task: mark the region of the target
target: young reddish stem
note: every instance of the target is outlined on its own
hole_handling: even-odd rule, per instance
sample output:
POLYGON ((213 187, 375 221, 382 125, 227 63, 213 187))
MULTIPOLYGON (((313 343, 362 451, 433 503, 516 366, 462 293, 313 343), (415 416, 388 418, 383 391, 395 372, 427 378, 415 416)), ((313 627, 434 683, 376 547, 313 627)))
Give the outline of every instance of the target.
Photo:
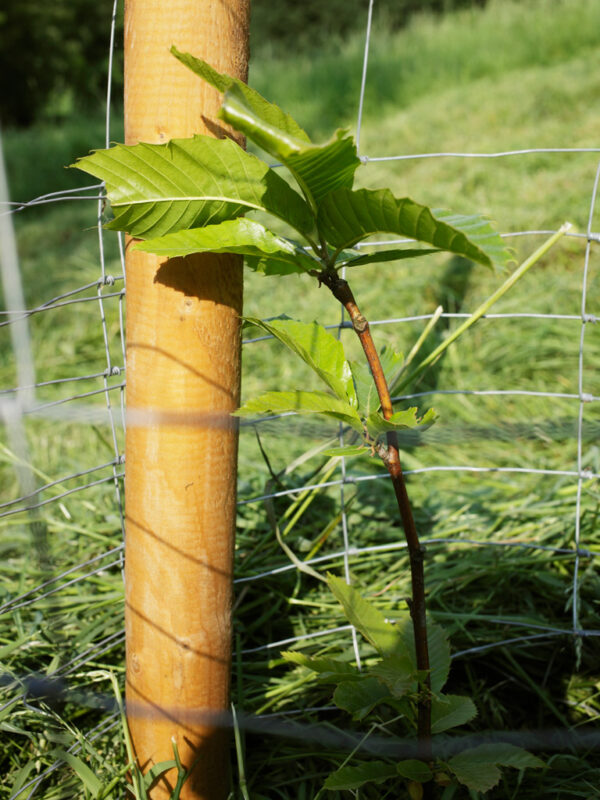
MULTIPOLYGON (((423 556, 424 552, 420 544, 402 470, 396 432, 392 431, 387 433, 387 449, 381 457, 391 477, 405 534, 410 562, 412 591, 410 611, 413 624, 418 670, 426 672, 427 676, 419 696, 417 712, 417 730, 420 758, 426 761, 431 761, 431 708, 429 671, 430 667, 427 636, 423 556)), ((379 397, 384 418, 388 419, 394 414, 389 390, 379 357, 369 330, 369 323, 360 311, 347 281, 338 277, 337 273, 324 272, 319 276, 321 281, 345 307, 365 353, 379 397)))

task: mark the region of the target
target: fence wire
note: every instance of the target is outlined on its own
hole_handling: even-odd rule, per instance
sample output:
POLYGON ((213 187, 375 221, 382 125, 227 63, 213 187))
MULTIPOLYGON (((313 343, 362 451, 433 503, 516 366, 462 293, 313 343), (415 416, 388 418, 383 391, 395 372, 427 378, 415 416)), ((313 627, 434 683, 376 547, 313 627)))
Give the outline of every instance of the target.
MULTIPOLYGON (((9 332, 14 364, 14 385, 0 387, 0 408, 5 434, 1 457, 8 492, 0 504, 1 543, 9 553, 19 546, 36 561, 34 585, 6 564, 9 589, 0 594, 0 617, 9 618, 15 629, 14 643, 2 642, 7 656, 16 649, 27 650, 34 638, 48 639, 48 664, 37 690, 31 674, 12 669, 8 658, 2 670, 0 714, 19 707, 47 721, 52 715, 49 686, 55 686, 60 700, 97 708, 105 715, 82 735, 89 744, 119 724, 111 698, 94 684, 107 678, 93 672, 103 654, 123 654, 124 629, 111 630, 101 619, 78 639, 75 652, 60 624, 72 613, 82 614, 77 592, 85 585, 87 594, 105 599, 114 615, 114 591, 120 591, 114 578, 123 568, 124 509, 123 504, 125 401, 124 247, 121 237, 104 231, 104 193, 101 184, 52 193, 24 202, 10 201, 2 167, 0 171, 0 258, 5 309, 0 310, 0 327, 9 332), (12 220, 40 206, 66 203, 94 203, 97 234, 97 277, 28 307, 20 276, 12 220), (92 323, 100 333, 103 365, 73 362, 70 374, 44 380, 46 366, 37 359, 30 326, 35 317, 50 318, 58 311, 76 313, 93 303, 98 313, 92 323), (69 452, 50 475, 36 446, 36 435, 60 438, 69 429, 82 426, 93 430, 111 457, 94 461, 95 452, 78 454, 78 467, 69 452), (77 561, 53 542, 67 532, 97 540, 97 553, 77 561), (98 522, 96 532, 64 504, 73 499, 98 522), (67 681, 67 676, 78 676, 76 690, 67 681), (107 258, 108 236, 113 256, 107 258)), ((564 498, 572 488, 575 494, 572 529, 554 544, 541 540, 477 540, 461 530, 454 536, 425 535, 422 540, 432 552, 449 547, 546 553, 572 562, 569 601, 562 626, 544 624, 541 609, 537 621, 489 615, 484 619, 492 638, 453 653, 455 660, 493 649, 524 645, 553 637, 566 637, 578 642, 600 636, 600 630, 581 624, 581 572, 599 556, 582 538, 583 498, 586 483, 600 479, 600 470, 585 447, 598 436, 597 414, 586 420, 586 410, 600 399, 586 384, 586 334, 598 319, 588 300, 591 266, 600 237, 593 227, 600 174, 600 162, 590 192, 587 230, 568 234, 574 241, 585 241, 580 313, 537 313, 527 309, 486 315, 483 319, 495 324, 528 320, 572 324, 578 341, 577 392, 549 389, 439 387, 397 397, 398 402, 430 397, 534 399, 563 402, 575 409, 575 426, 554 420, 549 434, 575 440, 577 461, 559 468, 531 464, 506 466, 475 463, 411 465, 404 472, 409 476, 448 472, 469 476, 545 477, 559 481, 564 498)), ((335 517, 341 531, 341 546, 305 558, 306 566, 340 568, 349 583, 356 568, 370 559, 384 559, 407 549, 402 538, 366 546, 355 538, 351 489, 377 485, 389 478, 382 470, 358 471, 342 457, 337 476, 259 492, 241 468, 239 510, 326 493, 337 492, 335 517)), ((374 0, 369 0, 355 135, 364 165, 423 159, 513 159, 546 152, 556 158, 575 153, 600 153, 600 148, 527 148, 497 152, 442 152, 383 156, 362 150, 363 113, 368 84, 374 0)), ((357 663, 362 659, 356 630, 331 618, 312 630, 250 644, 238 642, 238 682, 243 680, 246 660, 312 641, 349 639, 357 663)), ((266 596, 272 579, 299 571, 274 550, 270 567, 252 570, 251 559, 237 562, 235 584, 240 593, 250 588, 266 596)), ((516 431, 510 420, 499 420, 494 428, 466 431, 458 427, 425 433, 426 441, 443 447, 457 439, 500 437, 510 442, 516 431)), ((59 759, 18 786, 12 797, 33 798, 50 775, 65 765, 59 759)), ((111 74, 118 0, 112 10, 105 140, 108 147, 111 139, 111 74)), ((370 325, 388 329, 428 322, 432 313, 374 319, 370 325)), ((259 722, 307 711, 291 707, 269 714, 267 703, 257 715, 238 716, 249 730, 259 722)), ((277 415, 256 425, 266 435, 279 435, 291 415, 277 415)), ((290 430, 344 441, 345 432, 303 428, 300 423, 290 430)), ((524 230, 504 233, 505 237, 547 237, 553 230, 524 230)), ((350 327, 342 309, 339 321, 326 325, 341 339, 350 327)), ((324 729, 300 729, 304 740, 324 741, 324 729)), ((268 345, 269 336, 245 338, 245 349, 268 345)), ((441 320, 467 319, 469 313, 444 311, 441 320)), ((408 434, 404 446, 418 449, 421 440, 408 434)), ((81 741, 68 748, 71 754, 86 748, 81 741)), ((199 420, 197 424, 223 424, 223 420, 199 420)), ((400 244, 405 240, 389 240, 378 244, 400 244)), ((144 424, 129 416, 127 424, 144 424)), ((345 746, 354 747, 357 742, 350 737, 345 746)), ((64 545, 78 550, 67 537, 64 545)), ((518 435, 527 435, 526 423, 518 435)))

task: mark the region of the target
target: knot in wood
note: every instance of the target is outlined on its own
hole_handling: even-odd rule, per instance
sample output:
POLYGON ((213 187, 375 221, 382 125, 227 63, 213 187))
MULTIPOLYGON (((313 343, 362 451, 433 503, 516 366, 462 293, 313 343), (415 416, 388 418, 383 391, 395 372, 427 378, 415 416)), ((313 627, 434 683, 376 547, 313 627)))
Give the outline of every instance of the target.
POLYGON ((368 329, 369 325, 368 320, 361 314, 359 314, 352 319, 353 325, 354 330, 358 333, 363 333, 368 329))

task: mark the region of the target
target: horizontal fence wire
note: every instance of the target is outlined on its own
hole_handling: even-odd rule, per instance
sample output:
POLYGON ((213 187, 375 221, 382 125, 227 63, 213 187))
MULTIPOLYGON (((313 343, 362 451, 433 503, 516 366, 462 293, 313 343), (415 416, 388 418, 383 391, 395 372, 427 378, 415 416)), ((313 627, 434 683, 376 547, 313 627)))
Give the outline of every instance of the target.
MULTIPOLYGON (((70 523, 66 499, 93 497, 93 508, 98 502, 96 492, 108 489, 102 496, 115 516, 121 539, 124 535, 123 472, 123 433, 125 425, 146 424, 146 420, 127 414, 125 403, 125 273, 123 240, 117 237, 119 271, 108 271, 106 252, 107 233, 103 229, 105 195, 103 185, 94 185, 49 193, 24 202, 0 196, 2 235, 1 261, 6 309, 0 309, 0 327, 11 332, 16 368, 16 385, 0 387, 0 411, 7 436, 5 463, 14 468, 14 496, 0 501, 0 520, 36 529, 30 541, 42 552, 52 551, 44 513, 57 513, 70 523), (99 276, 29 308, 24 302, 15 253, 8 252, 6 242, 13 239, 12 221, 36 207, 64 203, 96 201, 99 276), (104 366, 100 369, 76 365, 80 372, 47 380, 36 380, 42 368, 37 364, 27 327, 34 318, 59 309, 73 313, 89 303, 97 305, 95 324, 101 331, 104 366), (27 426, 39 420, 76 425, 103 425, 103 439, 112 450, 111 459, 52 478, 35 464, 27 426), (85 381, 86 390, 49 400, 42 393, 85 381), (103 406, 81 403, 101 397, 103 406), (109 309, 113 327, 110 331, 107 318, 109 309)), ((600 397, 586 390, 585 369, 586 330, 599 320, 588 305, 590 266, 600 234, 593 229, 600 171, 599 164, 591 191, 587 231, 566 233, 568 238, 585 243, 580 314, 531 312, 527 310, 486 314, 482 319, 492 322, 529 320, 573 323, 578 339, 577 392, 509 388, 483 389, 440 388, 396 396, 394 402, 417 400, 431 396, 544 399, 568 402, 575 411, 576 464, 559 469, 531 465, 435 464, 405 469, 406 476, 446 473, 486 476, 530 476, 566 480, 575 490, 571 546, 513 539, 480 541, 464 536, 423 536, 427 548, 458 547, 545 553, 572 559, 570 614, 563 627, 499 616, 484 618, 490 630, 499 630, 498 637, 452 653, 455 660, 498 648, 532 644, 550 638, 591 638, 600 636, 600 630, 584 628, 580 619, 581 574, 584 563, 592 563, 600 554, 587 547, 581 536, 582 500, 585 483, 600 479, 600 473, 586 462, 585 438, 597 436, 599 423, 585 420, 585 408, 600 401, 600 397)), ((388 473, 355 474, 345 458, 339 460, 339 477, 250 495, 241 487, 238 504, 241 509, 285 499, 294 500, 308 493, 336 492, 342 546, 304 560, 306 567, 339 566, 350 583, 352 570, 366 558, 406 552, 403 539, 367 546, 355 544, 348 489, 390 479, 388 473)), ((0 599, 0 615, 16 615, 55 602, 56 611, 70 591, 110 572, 123 572, 123 541, 62 570, 50 562, 51 574, 43 574, 34 587, 0 599)), ((106 653, 122 651, 126 634, 121 624, 116 631, 98 638, 48 671, 44 679, 64 682, 56 685, 67 700, 86 707, 94 696, 106 715, 83 735, 89 743, 121 724, 110 697, 92 689, 86 696, 65 682, 106 653)), ((361 152, 364 103, 367 94, 374 0, 369 0, 355 139, 364 165, 428 159, 515 159, 543 153, 559 157, 577 153, 600 154, 600 148, 535 147, 495 152, 439 152, 383 156, 361 152)), ((350 642, 358 665, 361 657, 356 629, 344 623, 239 648, 243 669, 248 657, 328 639, 350 642)), ((11 696, 0 705, 0 711, 18 706, 44 714, 44 709, 27 688, 28 675, 2 671, 0 686, 11 696)), ((270 568, 253 571, 237 561, 234 583, 239 588, 258 586, 275 577, 298 572, 298 566, 274 554, 270 568)), ((60 758, 22 786, 14 796, 32 798, 43 782, 65 764, 60 758)), ((241 708, 239 725, 252 731, 255 721, 333 709, 326 706, 245 717, 241 708)), ((112 9, 105 145, 110 145, 111 74, 118 0, 112 9)), ((430 321, 431 313, 370 320, 370 326, 399 327, 430 321)), ((267 429, 294 414, 284 414, 242 423, 242 430, 267 429)), ((536 229, 501 233, 507 240, 520 237, 547 237, 557 231, 536 229)), ((339 337, 352 327, 341 309, 340 319, 324 325, 339 337)), ((444 311, 439 318, 450 321, 468 319, 469 312, 444 311)), ((227 425, 229 420, 199 416, 194 425, 227 425)), ((274 337, 258 336, 244 339, 244 348, 254 348, 274 337)), ((372 247, 406 244, 410 239, 388 239, 368 245, 372 247)), ((347 432, 342 428, 321 433, 343 443, 347 432)), ((311 739, 311 727, 298 727, 308 741, 322 741, 322 730, 311 739)), ((444 444, 444 434, 434 430, 423 435, 444 444)), ((82 742, 67 748, 71 754, 82 752, 82 742)), ((502 420, 494 433, 502 434, 502 420)))

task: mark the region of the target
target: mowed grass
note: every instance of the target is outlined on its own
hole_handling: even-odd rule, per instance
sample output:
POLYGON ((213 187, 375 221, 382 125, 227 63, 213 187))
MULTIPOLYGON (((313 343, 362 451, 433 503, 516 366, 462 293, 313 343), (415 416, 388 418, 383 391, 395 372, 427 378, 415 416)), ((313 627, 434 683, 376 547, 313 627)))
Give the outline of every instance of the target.
MULTIPOLYGON (((472 652, 454 660, 452 690, 472 694, 480 711, 469 732, 583 728, 598 722, 598 639, 572 637, 573 587, 577 585, 579 627, 597 631, 600 588, 593 556, 599 552, 597 480, 577 484, 577 431, 582 424, 582 467, 600 473, 597 405, 586 403, 579 421, 580 312, 586 241, 566 237, 492 310, 497 313, 556 314, 572 319, 513 318, 481 320, 409 393, 423 394, 411 402, 438 410, 441 420, 419 439, 404 439, 404 461, 420 530, 428 545, 427 573, 430 613, 447 627, 455 653, 557 628, 566 633, 472 652), (577 521, 582 552, 575 575, 574 545, 577 521), (559 393, 576 397, 539 397, 524 392, 559 393)), ((370 158, 431 152, 493 152, 534 147, 595 147, 599 115, 591 99, 598 93, 598 2, 491 3, 486 10, 415 20, 406 31, 391 37, 382 25, 374 29, 360 150, 370 158)), ((21 702, 22 684, 6 689, 6 700, 18 699, 0 712, 2 799, 55 762, 57 747, 66 748, 104 719, 90 698, 110 704, 109 670, 123 675, 122 584, 119 563, 67 587, 66 583, 94 569, 86 566, 61 580, 62 591, 0 617, 2 670, 19 680, 31 672, 64 675, 69 687, 85 692, 84 701, 44 705, 34 698, 21 702)), ((113 432, 102 416, 92 424, 42 416, 26 421, 31 462, 43 484, 62 479, 42 500, 100 477, 107 481, 39 508, 36 526, 23 513, 0 519, 0 543, 5 563, 2 602, 121 544, 121 528, 110 466, 90 477, 62 478, 114 460, 113 432)), ((262 502, 240 505, 236 572, 238 583, 233 691, 235 704, 249 714, 289 712, 332 705, 329 692, 283 664, 274 642, 333 629, 344 622, 334 600, 313 580, 293 569, 254 580, 250 578, 285 564, 262 502)), ((385 186, 434 206, 490 213, 503 233, 554 230, 567 219, 586 231, 598 155, 555 153, 468 160, 450 157, 367 163, 358 174, 362 186, 385 186)), ((30 308, 100 278, 94 200, 26 210, 16 216, 26 303, 30 308)), ((448 313, 469 313, 506 277, 444 256, 435 259, 369 267, 348 276, 367 316, 377 321, 431 314, 440 303, 448 313)), ((256 55, 251 80, 262 92, 285 105, 316 137, 326 138, 334 127, 355 124, 363 45, 358 37, 325 53, 281 62, 256 55)), ((376 460, 346 465, 355 482, 344 487, 354 580, 391 615, 407 607, 407 564, 389 487, 376 460)), ((320 711, 302 717, 317 723, 300 741, 285 735, 244 735, 243 759, 250 798, 313 798, 327 773, 348 755, 322 742, 319 731, 361 729, 336 711, 320 711)), ((43 312, 31 318, 38 382, 101 373, 108 366, 97 300, 43 312)), ((76 120, 59 136, 40 129, 4 137, 15 199, 25 200, 78 179, 61 167, 103 141, 102 124, 90 122, 84 142, 76 120)), ((272 507, 288 542, 301 558, 322 558, 316 569, 343 569, 339 486, 304 496, 276 498, 272 507)), ((507 775, 492 797, 592 797, 600 775, 597 753, 565 748, 547 753, 550 770, 507 775)), ((337 325, 340 311, 323 290, 302 279, 270 280, 247 274, 246 314, 265 317, 281 314, 337 325)), ((311 380, 270 340, 245 345, 244 397, 269 389, 306 387, 311 380)), ((276 473, 337 430, 285 419, 259 427, 261 442, 276 473)), ((271 492, 274 485, 252 429, 244 428, 240 440, 240 500, 271 492)), ((92 742, 80 740, 87 762, 105 783, 116 775, 125 759, 118 725, 92 742)), ((373 326, 377 343, 408 353, 426 322, 419 320, 373 326)), ((36 796, 65 799, 84 795, 77 775, 64 766, 47 778, 36 796)), ((588 324, 584 336, 583 392, 599 396, 597 327, 588 324)), ((316 457, 279 477, 278 489, 293 489, 327 478, 316 457)), ((102 376, 39 388, 40 403, 103 388, 102 376)), ((306 652, 351 656, 349 635, 334 633, 297 644, 306 652)), ((104 304, 111 364, 122 364, 117 296, 104 304)), ((0 464, 4 502, 19 495, 13 457, 7 445, 0 464)), ((2 387, 15 386, 15 367, 6 327, 0 329, 2 387)), ((592 246, 586 313, 598 314, 597 253, 592 246)), ((509 239, 519 261, 542 242, 544 234, 509 239)), ((422 349, 428 353, 458 322, 441 319, 422 349)), ((121 275, 117 242, 106 238, 106 272, 121 275)), ((340 334, 351 355, 359 352, 349 330, 340 334)), ((105 399, 93 396, 77 403, 101 410, 105 399)), ((398 796, 379 789, 360 797, 398 796)), ((98 565, 119 562, 117 553, 98 565)), ((95 284, 81 296, 96 296, 95 284)))

